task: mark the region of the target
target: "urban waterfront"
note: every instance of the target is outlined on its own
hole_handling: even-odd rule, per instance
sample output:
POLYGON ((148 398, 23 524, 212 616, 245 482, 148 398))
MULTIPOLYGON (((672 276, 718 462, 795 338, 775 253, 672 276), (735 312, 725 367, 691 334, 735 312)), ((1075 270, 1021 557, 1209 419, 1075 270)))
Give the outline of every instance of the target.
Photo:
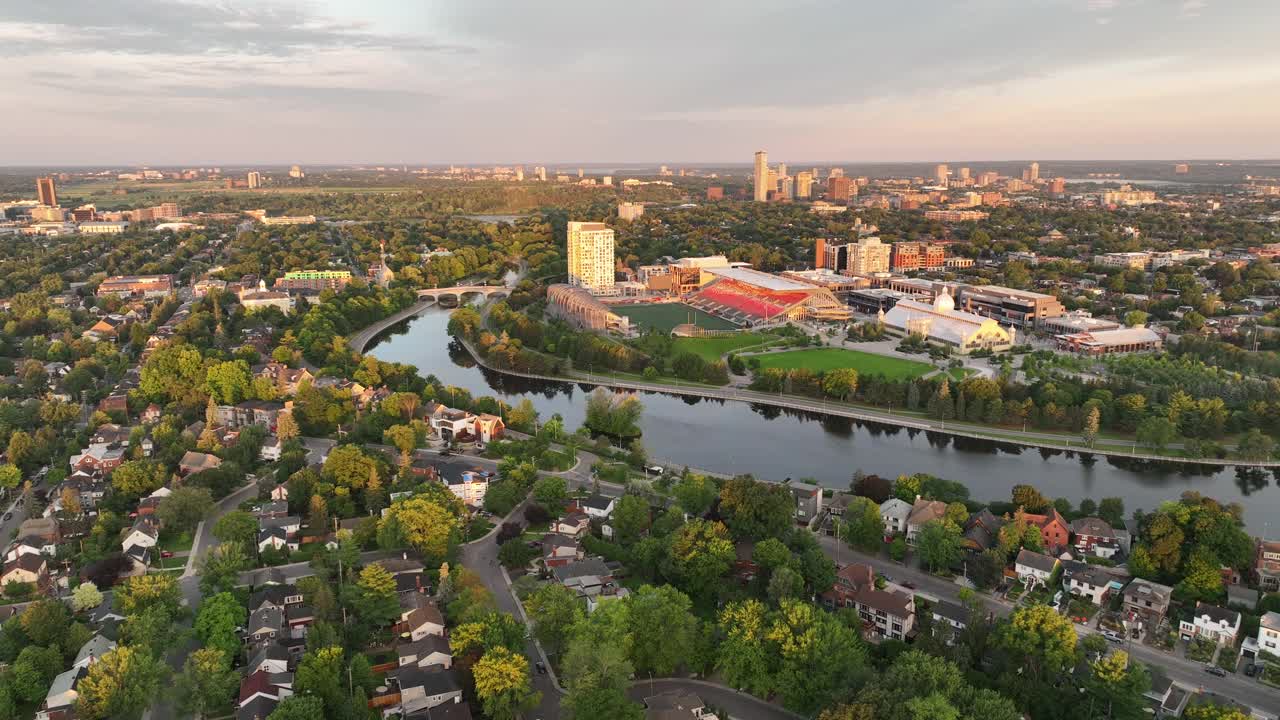
MULTIPOLYGON (((1184 472, 1180 465, 1110 461, 1101 457, 1089 464, 1071 454, 913 430, 758 405, 684 397, 659 393, 644 393, 643 442, 650 455, 678 466, 686 465, 726 474, 751 473, 762 479, 813 478, 826 487, 846 488, 855 469, 891 477, 904 473, 928 473, 965 483, 977 500, 1006 499, 1015 483, 1032 483, 1050 497, 1064 497, 1076 502, 1084 498, 1123 497, 1128 510, 1149 509, 1190 489, 1226 502, 1241 502, 1249 526, 1257 533, 1280 511, 1280 495, 1271 472, 1193 467, 1184 472)), ((433 374, 445 384, 467 389, 474 396, 493 395, 510 404, 529 396, 544 419, 558 412, 571 430, 582 423, 586 395, 593 387, 585 383, 535 381, 501 374, 477 366, 469 354, 446 334, 448 309, 433 308, 384 332, 367 351, 382 360, 414 364, 423 375, 433 374)))

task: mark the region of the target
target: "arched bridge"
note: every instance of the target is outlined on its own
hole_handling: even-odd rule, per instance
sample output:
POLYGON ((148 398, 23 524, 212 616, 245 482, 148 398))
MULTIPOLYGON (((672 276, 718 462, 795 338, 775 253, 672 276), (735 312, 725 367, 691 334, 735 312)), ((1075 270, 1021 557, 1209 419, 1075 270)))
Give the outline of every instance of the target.
POLYGON ((418 291, 418 295, 421 300, 438 302, 450 297, 454 302, 461 304, 470 296, 481 296, 487 299, 498 297, 509 297, 511 291, 503 286, 460 286, 422 290, 418 291))

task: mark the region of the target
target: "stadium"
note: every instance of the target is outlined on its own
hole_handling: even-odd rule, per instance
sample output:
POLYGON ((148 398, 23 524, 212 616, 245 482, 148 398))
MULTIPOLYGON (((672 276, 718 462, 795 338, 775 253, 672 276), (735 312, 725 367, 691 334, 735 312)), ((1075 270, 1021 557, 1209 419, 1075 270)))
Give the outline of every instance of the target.
POLYGON ((739 327, 753 327, 795 320, 812 320, 838 322, 848 321, 851 317, 851 310, 827 289, 742 267, 720 268, 704 268, 704 272, 716 276, 708 284, 684 298, 686 304, 732 323, 739 327))

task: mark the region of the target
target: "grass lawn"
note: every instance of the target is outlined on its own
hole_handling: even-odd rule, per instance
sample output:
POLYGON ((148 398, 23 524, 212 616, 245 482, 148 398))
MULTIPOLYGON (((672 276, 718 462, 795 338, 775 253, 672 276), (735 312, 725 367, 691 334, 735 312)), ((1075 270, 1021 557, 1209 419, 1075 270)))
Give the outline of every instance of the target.
POLYGON ((472 519, 468 526, 467 541, 477 540, 485 536, 494 527, 494 523, 485 518, 477 517, 472 519))
POLYGON ((688 338, 675 338, 674 343, 674 353, 691 352, 710 362, 718 361, 724 354, 737 349, 760 345, 776 337, 766 334, 750 332, 743 332, 725 337, 688 338))
POLYGON ((692 322, 700 327, 713 330, 732 330, 738 327, 727 321, 681 303, 660 303, 654 304, 612 306, 611 310, 622 316, 630 318, 633 323, 645 327, 652 327, 667 333, 677 325, 692 322))
POLYGON ((188 551, 191 549, 193 542, 193 534, 189 531, 179 533, 162 533, 158 543, 159 550, 175 552, 188 551))
POLYGON ((975 371, 969 368, 951 368, 947 371, 953 380, 962 381, 970 375, 975 373, 975 371))
POLYGON ((761 368, 808 369, 816 372, 840 368, 853 368, 861 375, 879 375, 891 379, 907 379, 919 377, 934 370, 933 366, 925 363, 895 358, 858 351, 835 348, 813 348, 757 356, 761 368))

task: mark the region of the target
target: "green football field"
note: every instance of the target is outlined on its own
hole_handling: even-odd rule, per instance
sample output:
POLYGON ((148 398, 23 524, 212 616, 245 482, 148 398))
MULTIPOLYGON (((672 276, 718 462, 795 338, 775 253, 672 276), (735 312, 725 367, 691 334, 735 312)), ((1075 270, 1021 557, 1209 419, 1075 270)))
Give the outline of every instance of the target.
POLYGON ((741 332, 725 337, 684 338, 675 338, 674 343, 675 355, 684 352, 691 352, 710 362, 718 361, 725 353, 742 348, 757 346, 776 337, 772 335, 750 332, 741 332))
POLYGON ((713 330, 735 330, 736 326, 727 321, 681 303, 662 303, 658 304, 628 305, 614 305, 609 308, 620 315, 627 317, 635 324, 642 327, 651 327, 666 332, 678 325, 691 322, 702 328, 713 330))
POLYGON ((806 369, 817 372, 840 368, 853 368, 861 375, 880 375, 890 379, 907 379, 919 377, 933 370, 934 366, 924 363, 838 348, 814 348, 757 356, 761 368, 806 369))

